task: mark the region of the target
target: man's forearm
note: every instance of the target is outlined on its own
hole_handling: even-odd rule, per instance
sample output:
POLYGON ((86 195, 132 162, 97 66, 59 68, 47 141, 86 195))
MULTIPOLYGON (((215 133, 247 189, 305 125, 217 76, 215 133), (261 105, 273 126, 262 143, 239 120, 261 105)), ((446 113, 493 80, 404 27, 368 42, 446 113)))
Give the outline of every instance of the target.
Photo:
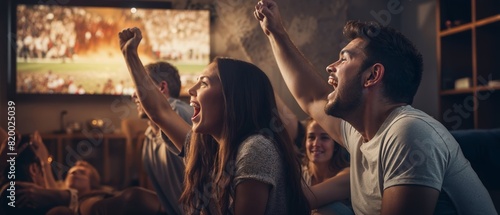
POLYGON ((126 52, 125 51, 124 55, 128 67, 133 80, 136 87, 136 92, 144 109, 148 115, 156 116, 161 110, 166 110, 167 107, 171 109, 170 105, 165 97, 156 86, 156 85, 146 72, 142 63, 136 51, 126 52))
POLYGON ((144 67, 136 51, 129 52, 125 51, 124 55, 129 71, 131 74, 137 89, 137 94, 144 110, 148 116, 172 141, 179 150, 182 149, 186 135, 191 128, 178 114, 173 111, 165 95, 162 94, 152 79, 146 72, 144 67))
POLYGON ((279 68, 287 86, 304 111, 308 112, 308 105, 316 100, 324 100, 328 94, 330 90, 327 83, 324 78, 316 72, 314 67, 303 55, 293 43, 285 31, 273 33, 269 37, 270 43, 279 68))

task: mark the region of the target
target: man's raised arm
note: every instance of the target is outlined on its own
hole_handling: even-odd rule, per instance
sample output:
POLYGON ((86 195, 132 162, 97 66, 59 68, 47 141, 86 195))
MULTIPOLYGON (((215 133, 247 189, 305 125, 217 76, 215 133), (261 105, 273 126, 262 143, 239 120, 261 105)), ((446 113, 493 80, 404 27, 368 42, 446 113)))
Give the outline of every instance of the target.
POLYGON ((186 137, 191 128, 175 111, 173 111, 166 97, 161 93, 159 89, 155 89, 156 84, 146 72, 144 67, 138 56, 137 48, 142 38, 141 31, 137 28, 131 28, 119 32, 120 46, 129 70, 137 89, 137 95, 145 112, 153 122, 161 128, 161 129, 181 152, 186 137))
POLYGON ((340 137, 340 119, 329 116, 324 111, 327 96, 332 90, 324 79, 316 72, 314 67, 303 55, 292 42, 283 26, 277 4, 273 1, 269 0, 258 1, 258 3, 255 8, 254 15, 259 22, 264 32, 269 38, 276 61, 287 86, 302 109, 322 126, 329 135, 339 143, 343 144, 343 140, 340 137))

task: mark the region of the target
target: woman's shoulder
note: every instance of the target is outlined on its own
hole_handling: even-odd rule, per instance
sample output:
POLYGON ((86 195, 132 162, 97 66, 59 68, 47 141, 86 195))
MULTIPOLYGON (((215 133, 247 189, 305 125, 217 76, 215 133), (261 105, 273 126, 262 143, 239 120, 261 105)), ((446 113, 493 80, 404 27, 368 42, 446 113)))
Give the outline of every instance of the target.
POLYGON ((273 140, 261 134, 254 134, 249 136, 244 140, 243 140, 239 148, 239 151, 242 152, 250 150, 269 150, 274 151, 275 145, 273 140))
POLYGON ((256 134, 258 135, 252 135, 248 137, 242 142, 236 155, 235 170, 236 175, 235 178, 235 186, 242 180, 251 179, 255 180, 276 186, 279 184, 280 178, 283 174, 283 164, 282 159, 275 146, 273 140, 263 135, 256 134))
POLYGON ((250 142, 268 142, 270 143, 274 141, 270 139, 270 138, 262 134, 256 133, 258 134, 254 134, 250 135, 243 140, 243 143, 250 142))
POLYGON ((237 161, 243 158, 247 158, 249 160, 256 160, 254 161, 265 159, 270 159, 270 158, 274 159, 279 158, 279 154, 277 149, 273 140, 261 134, 255 134, 249 136, 240 144, 237 155, 237 161))

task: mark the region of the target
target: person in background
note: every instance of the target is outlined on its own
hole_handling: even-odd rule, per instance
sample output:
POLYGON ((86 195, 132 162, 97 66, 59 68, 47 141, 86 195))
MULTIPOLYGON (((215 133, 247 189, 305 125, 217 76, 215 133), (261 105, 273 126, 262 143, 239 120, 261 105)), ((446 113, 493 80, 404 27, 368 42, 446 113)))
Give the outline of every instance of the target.
MULTIPOLYGON (((142 162, 145 170, 155 190, 164 209, 167 214, 183 214, 178 202, 182 193, 185 167, 183 159, 173 152, 168 148, 175 148, 172 142, 158 127, 155 123, 149 120, 142 149, 142 162)), ((146 92, 149 90, 159 90, 164 97, 163 98, 170 104, 170 108, 183 119, 186 123, 191 124, 191 117, 193 114, 193 108, 179 99, 181 84, 179 73, 176 67, 167 62, 156 62, 145 66, 145 70, 148 75, 154 82, 154 88, 147 88, 137 89, 146 92)), ((135 92, 132 97, 137 106, 138 112, 140 118, 149 119, 142 107, 139 99, 135 92)))
MULTIPOLYGON (((50 156, 37 131, 32 135, 23 135, 17 144, 16 168, 15 180, 16 198, 13 204, 15 207, 9 206, 9 190, 11 181, 8 177, 10 169, 8 163, 2 163, 3 174, 1 179, 0 200, 0 214, 30 214, 67 215, 80 214, 86 215, 101 214, 161 214, 161 205, 154 193, 141 188, 134 187, 128 188, 120 192, 115 192, 109 189, 105 189, 101 186, 99 172, 91 165, 84 161, 77 161, 75 165, 70 168, 64 182, 59 183, 53 179, 50 163, 50 156), (48 164, 48 169, 44 169, 45 164, 48 164)), ((2 156, 8 154, 4 143, 0 151, 2 156)))
MULTIPOLYGON (((77 200, 76 191, 65 189, 58 189, 57 184, 52 174, 52 169, 50 165, 50 157, 37 132, 32 135, 20 135, 16 138, 17 142, 15 146, 17 155, 13 157, 6 157, 8 148, 6 142, 2 143, 0 152, 2 157, 2 163, 1 167, 2 171, 0 197, 1 204, 0 209, 1 214, 45 214, 54 207, 61 206, 70 207, 71 200, 77 200), (13 189, 9 186, 13 178, 8 178, 10 169, 9 163, 3 163, 12 158, 16 161, 15 182, 15 202, 13 202, 14 207, 7 205, 11 201, 8 197, 10 193, 7 189, 13 189)), ((71 206, 76 208, 76 205, 71 206)))
MULTIPOLYGON (((332 214, 343 215, 354 214, 352 210, 350 200, 349 183, 350 171, 347 151, 337 143, 321 128, 317 122, 310 118, 306 120, 306 128, 304 146, 306 152, 303 161, 303 175, 306 185, 310 186, 311 191, 314 192, 314 197, 310 200, 311 208, 314 209, 312 214, 332 214), (344 183, 343 189, 339 190, 332 190, 328 184, 333 182, 336 183, 344 183)), ((307 193, 307 189, 304 191, 307 193)))
MULTIPOLYGON (((154 215, 165 214, 162 209, 160 201, 155 193, 146 189, 138 187, 130 187, 120 191, 115 191, 106 187, 101 185, 100 180, 100 175, 94 167, 85 161, 79 161, 69 170, 64 184, 69 188, 78 190, 78 209, 75 213, 81 215, 109 215, 120 214, 124 215, 145 214, 154 215)), ((64 208, 59 207, 52 210, 58 212, 67 211, 60 214, 72 214, 64 208)))
POLYGON ((367 23, 356 21, 349 21, 344 27, 344 35, 350 42, 339 52, 339 59, 326 67, 329 77, 327 82, 315 71, 314 67, 295 46, 286 32, 276 2, 271 0, 263 0, 258 2, 255 8, 254 15, 269 40, 279 67, 287 86, 303 110, 322 126, 330 136, 349 151, 351 162, 351 196, 354 212, 360 214, 497 214, 488 192, 463 154, 459 145, 447 129, 439 122, 425 113, 411 106, 421 80, 423 67, 422 56, 411 42, 403 35, 392 28, 373 22, 367 23))

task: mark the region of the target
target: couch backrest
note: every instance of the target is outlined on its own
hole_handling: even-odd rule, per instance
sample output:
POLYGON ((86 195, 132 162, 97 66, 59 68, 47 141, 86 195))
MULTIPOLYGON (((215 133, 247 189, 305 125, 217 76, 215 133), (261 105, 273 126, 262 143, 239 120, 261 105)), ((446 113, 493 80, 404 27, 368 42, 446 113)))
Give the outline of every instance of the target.
POLYGON ((483 130, 476 129, 472 130, 462 130, 450 131, 460 145, 464 155, 469 161, 483 183, 488 190, 500 190, 500 129, 491 129, 483 130))

